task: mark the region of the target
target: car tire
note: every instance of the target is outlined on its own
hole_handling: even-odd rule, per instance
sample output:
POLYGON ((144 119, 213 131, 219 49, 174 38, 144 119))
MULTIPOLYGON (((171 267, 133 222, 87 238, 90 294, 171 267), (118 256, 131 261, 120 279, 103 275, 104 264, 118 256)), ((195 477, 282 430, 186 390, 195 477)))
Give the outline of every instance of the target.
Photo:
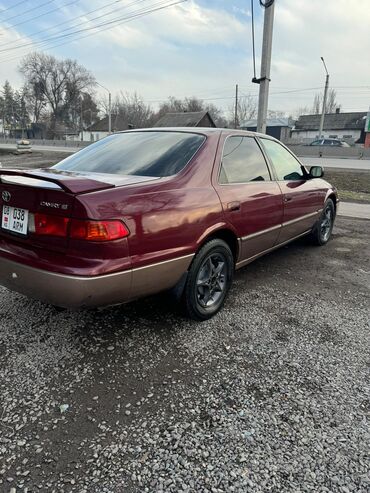
POLYGON ((328 199, 325 204, 319 219, 316 224, 312 231, 311 235, 311 239, 314 244, 318 246, 322 246, 326 244, 329 240, 331 236, 332 230, 334 225, 335 215, 335 208, 332 199, 328 199))
POLYGON ((227 243, 220 239, 213 239, 206 243, 197 253, 190 267, 184 288, 182 301, 183 307, 187 316, 195 320, 201 321, 209 319, 213 316, 220 310, 224 303, 232 283, 234 268, 234 260, 233 255, 227 243))

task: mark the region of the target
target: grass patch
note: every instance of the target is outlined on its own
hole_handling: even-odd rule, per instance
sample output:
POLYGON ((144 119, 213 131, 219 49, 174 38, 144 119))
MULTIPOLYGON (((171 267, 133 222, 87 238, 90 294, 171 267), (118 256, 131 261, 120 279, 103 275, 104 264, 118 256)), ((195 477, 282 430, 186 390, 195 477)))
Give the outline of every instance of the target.
POLYGON ((370 171, 337 170, 330 169, 326 169, 324 178, 338 189, 339 198, 344 201, 353 201, 366 203, 370 203, 370 171))

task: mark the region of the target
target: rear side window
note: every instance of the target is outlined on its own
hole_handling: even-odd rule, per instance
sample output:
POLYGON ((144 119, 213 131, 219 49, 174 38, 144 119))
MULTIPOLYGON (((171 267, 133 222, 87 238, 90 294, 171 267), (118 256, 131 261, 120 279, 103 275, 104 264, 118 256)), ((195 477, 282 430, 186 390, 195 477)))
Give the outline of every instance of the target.
POLYGON ((131 132, 111 135, 89 146, 75 154, 65 159, 52 168, 67 171, 103 173, 123 175, 133 175, 157 177, 171 176, 182 170, 198 150, 205 140, 205 136, 191 133, 171 132, 131 132))
POLYGON ((219 182, 221 184, 240 183, 244 183, 256 181, 270 181, 270 174, 265 160, 260 148, 253 137, 235 136, 231 136, 226 139, 223 152, 219 182))
POLYGON ((278 181, 284 181, 301 180, 306 179, 306 175, 302 166, 296 158, 280 144, 278 142, 271 140, 262 138, 261 140, 264 148, 274 167, 276 172, 278 181))

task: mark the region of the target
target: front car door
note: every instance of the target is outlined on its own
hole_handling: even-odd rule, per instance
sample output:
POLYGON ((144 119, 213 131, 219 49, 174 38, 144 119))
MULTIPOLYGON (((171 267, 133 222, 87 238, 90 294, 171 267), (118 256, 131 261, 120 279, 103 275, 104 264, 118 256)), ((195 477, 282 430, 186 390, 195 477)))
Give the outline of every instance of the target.
POLYGON ((283 195, 284 209, 283 221, 278 243, 282 243, 311 230, 321 211, 323 204, 322 194, 309 175, 304 167, 292 153, 280 143, 267 137, 259 139, 271 164, 273 167, 276 179, 283 195))
POLYGON ((270 170, 259 145, 253 136, 232 134, 223 136, 223 140, 219 148, 218 158, 219 166, 215 167, 213 183, 221 202, 225 219, 233 228, 239 238, 240 249, 239 256, 239 266, 261 253, 273 247, 277 240, 281 226, 283 211, 282 195, 279 186, 272 178, 270 170))

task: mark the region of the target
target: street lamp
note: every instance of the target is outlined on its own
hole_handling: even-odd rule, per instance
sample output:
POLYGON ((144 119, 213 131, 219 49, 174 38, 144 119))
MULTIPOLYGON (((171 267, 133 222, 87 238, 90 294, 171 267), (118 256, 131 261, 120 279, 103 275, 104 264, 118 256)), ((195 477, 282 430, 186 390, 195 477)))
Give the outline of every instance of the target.
POLYGON ((322 111, 320 122, 319 135, 319 139, 322 137, 323 127, 324 126, 325 112, 327 96, 328 89, 329 83, 329 74, 323 57, 321 57, 326 73, 326 78, 324 94, 323 100, 322 111))
POLYGON ((108 105, 108 130, 109 134, 113 133, 111 131, 111 92, 104 86, 97 82, 96 83, 97 85, 101 87, 108 92, 108 98, 109 96, 108 105))

